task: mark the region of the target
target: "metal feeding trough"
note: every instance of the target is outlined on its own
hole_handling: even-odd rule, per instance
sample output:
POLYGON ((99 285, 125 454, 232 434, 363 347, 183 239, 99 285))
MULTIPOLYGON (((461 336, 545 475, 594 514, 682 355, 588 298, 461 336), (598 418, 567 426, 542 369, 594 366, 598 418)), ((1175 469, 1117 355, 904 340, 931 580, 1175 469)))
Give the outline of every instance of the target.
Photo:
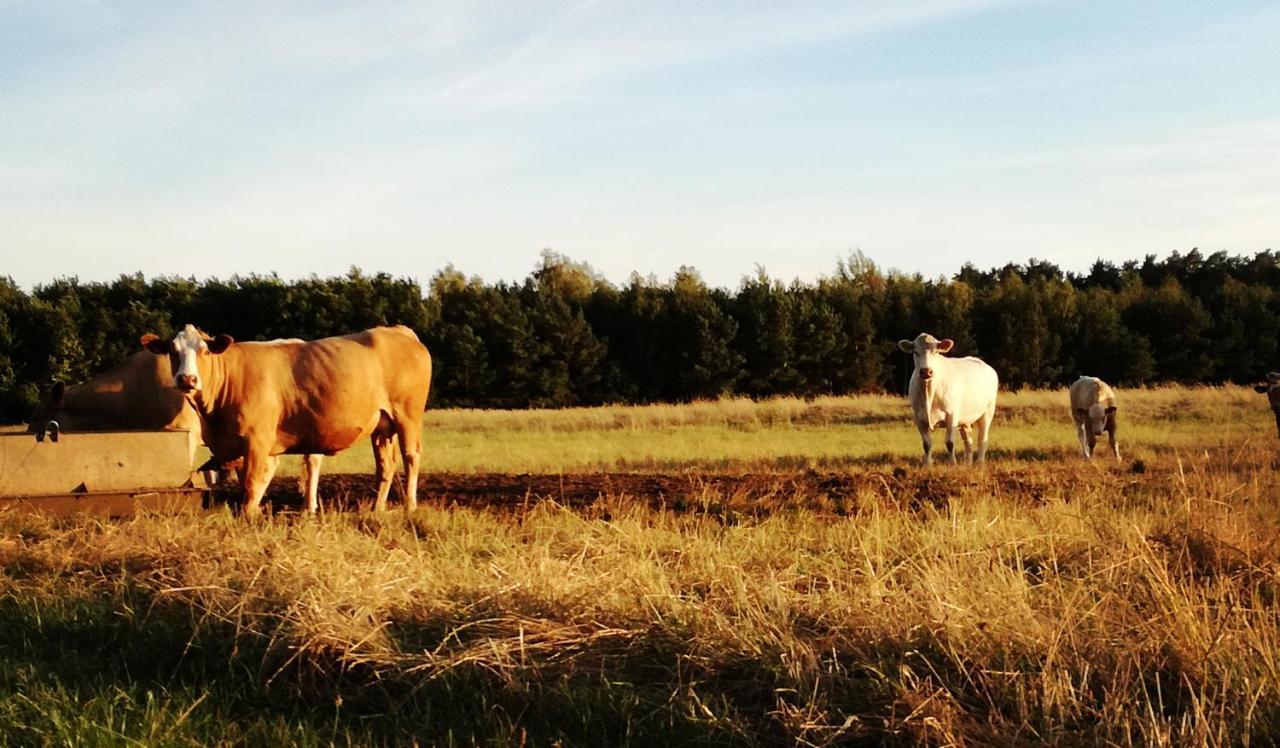
POLYGON ((160 431, 122 431, 58 433, 56 427, 38 435, 23 433, 0 434, 0 511, 12 508, 23 511, 41 511, 56 514, 130 515, 144 509, 155 511, 186 511, 207 506, 209 490, 199 473, 192 472, 189 436, 186 430, 160 431))

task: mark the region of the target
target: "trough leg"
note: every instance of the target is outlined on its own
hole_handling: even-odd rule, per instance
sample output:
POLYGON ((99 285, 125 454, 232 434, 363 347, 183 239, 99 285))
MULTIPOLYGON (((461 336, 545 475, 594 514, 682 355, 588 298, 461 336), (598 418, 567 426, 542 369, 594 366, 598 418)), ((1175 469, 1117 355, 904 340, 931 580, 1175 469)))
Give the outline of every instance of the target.
POLYGON ((307 454, 302 457, 302 471, 301 480, 307 511, 313 515, 317 513, 319 508, 318 483, 323 455, 317 454, 307 454))

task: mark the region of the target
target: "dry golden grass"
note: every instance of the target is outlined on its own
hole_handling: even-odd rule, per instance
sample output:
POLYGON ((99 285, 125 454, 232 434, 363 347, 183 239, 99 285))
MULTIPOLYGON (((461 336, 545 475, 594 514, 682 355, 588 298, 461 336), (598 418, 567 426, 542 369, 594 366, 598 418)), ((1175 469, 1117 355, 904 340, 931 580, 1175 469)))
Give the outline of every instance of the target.
MULTIPOLYGON (((857 495, 846 517, 797 509, 806 497, 778 497, 758 515, 659 511, 617 495, 577 513, 545 501, 516 512, 428 505, 412 516, 331 513, 316 521, 287 516, 249 525, 225 513, 98 522, 0 516, 0 640, 12 654, 0 686, 0 736, 11 742, 84 742, 100 728, 143 742, 410 743, 644 744, 701 742, 758 745, 877 743, 1199 745, 1275 743, 1280 732, 1280 672, 1278 443, 1257 396, 1230 389, 1127 392, 1124 426, 1142 465, 1076 457, 1056 393, 1008 395, 998 440, 1018 444, 1053 438, 1036 452, 1008 450, 985 470, 914 467, 916 444, 891 457, 906 484, 959 486, 939 500, 917 501, 883 487, 857 495), (19 666, 65 682, 67 666, 36 642, 57 636, 80 659, 121 657, 129 666, 80 675, 92 687, 40 693, 65 707, 56 719, 18 699, 43 680, 13 674, 19 666), (228 683, 254 695, 237 702, 228 683), (228 733, 234 720, 260 727, 228 733), (143 691, 163 705, 148 712, 143 691)), ((647 409, 530 413, 435 414, 440 430, 602 435, 636 429, 658 441, 667 430, 758 422, 774 442, 814 421, 840 426, 851 444, 882 437, 863 434, 859 418, 904 407, 896 399, 854 398, 825 401, 730 402, 647 409)))

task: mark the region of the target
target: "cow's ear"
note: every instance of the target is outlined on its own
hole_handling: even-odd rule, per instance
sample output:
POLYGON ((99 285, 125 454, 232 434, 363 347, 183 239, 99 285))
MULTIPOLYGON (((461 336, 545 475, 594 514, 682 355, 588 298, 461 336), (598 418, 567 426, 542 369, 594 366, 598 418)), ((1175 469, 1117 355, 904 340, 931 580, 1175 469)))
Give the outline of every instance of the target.
POLYGON ((234 338, 226 334, 220 334, 207 343, 210 353, 217 354, 223 353, 226 350, 234 343, 234 338))
POLYGON ((898 342, 898 345, 901 351, 910 353, 914 353, 914 344, 912 341, 903 339, 898 342))
POLYGON ((57 381, 52 385, 50 396, 52 403, 56 406, 61 406, 65 396, 65 383, 61 381, 57 381))
POLYGON ((1115 406, 1108 406, 1110 407, 1106 407, 1105 412, 1107 414, 1113 414, 1117 411, 1117 407, 1115 406))
POLYGON ((942 339, 937 346, 937 350, 941 353, 946 353, 952 350, 954 346, 954 341, 951 339, 942 339))
POLYGON ((147 333, 140 337, 140 343, 144 348, 157 355, 166 355, 170 353, 172 349, 171 341, 163 339, 152 333, 147 333))
POLYGON ((1270 389, 1270 385, 1261 384, 1253 386, 1256 393, 1262 394, 1266 394, 1270 389))

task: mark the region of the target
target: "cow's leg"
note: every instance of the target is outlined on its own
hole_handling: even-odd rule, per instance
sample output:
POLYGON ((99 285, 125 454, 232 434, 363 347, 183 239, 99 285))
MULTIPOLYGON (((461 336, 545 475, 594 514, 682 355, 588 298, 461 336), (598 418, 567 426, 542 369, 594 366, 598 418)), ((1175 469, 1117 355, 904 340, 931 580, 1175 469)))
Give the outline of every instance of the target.
POLYGON ((989 438, 989 433, 994 417, 994 405, 984 416, 975 423, 975 427, 977 447, 976 462, 980 464, 985 462, 985 458, 987 450, 989 438))
POLYGON ((1086 457, 1091 458, 1096 448, 1097 438, 1091 426, 1085 430, 1086 432, 1087 444, 1086 457))
POLYGON ((965 448, 966 464, 972 465, 973 461, 973 445, 970 432, 972 427, 971 425, 961 425, 958 430, 965 448))
POLYGON ((421 429, 397 421, 397 436, 399 440, 405 471, 405 493, 404 498, 406 511, 414 511, 417 507, 417 494, 420 465, 421 441, 421 429))
POLYGON ((302 457, 300 482, 308 512, 313 515, 319 510, 318 483, 323 455, 317 454, 307 454, 302 457))
POLYGON ((1121 460, 1118 442, 1116 436, 1116 427, 1114 425, 1107 427, 1107 431, 1109 439, 1109 444, 1114 456, 1117 461, 1121 460))
POLYGON ((955 444, 957 425, 954 415, 948 415, 944 423, 946 431, 945 444, 947 449, 949 462, 954 465, 957 462, 955 454, 955 444))
POLYGON ((921 435, 923 451, 923 464, 928 467, 931 463, 932 442, 931 429, 931 424, 921 421, 917 421, 917 427, 921 435))
POLYGON ((264 450, 260 451, 250 450, 245 459, 245 466, 242 473, 245 501, 243 509, 246 516, 252 518, 261 515, 261 501, 277 467, 277 458, 268 454, 264 450))
POLYGON ((1277 429, 1277 435, 1280 436, 1280 407, 1278 407, 1273 409, 1273 413, 1275 417, 1277 429))
POLYGON ((375 463, 375 474, 377 485, 377 490, 374 509, 379 512, 385 511, 387 506, 387 499, 395 471, 395 447, 392 434, 379 432, 374 433, 371 439, 375 463))
POLYGON ((1086 434, 1087 428, 1087 423, 1075 421, 1076 434, 1080 446, 1082 457, 1089 458, 1089 452, 1086 434))

